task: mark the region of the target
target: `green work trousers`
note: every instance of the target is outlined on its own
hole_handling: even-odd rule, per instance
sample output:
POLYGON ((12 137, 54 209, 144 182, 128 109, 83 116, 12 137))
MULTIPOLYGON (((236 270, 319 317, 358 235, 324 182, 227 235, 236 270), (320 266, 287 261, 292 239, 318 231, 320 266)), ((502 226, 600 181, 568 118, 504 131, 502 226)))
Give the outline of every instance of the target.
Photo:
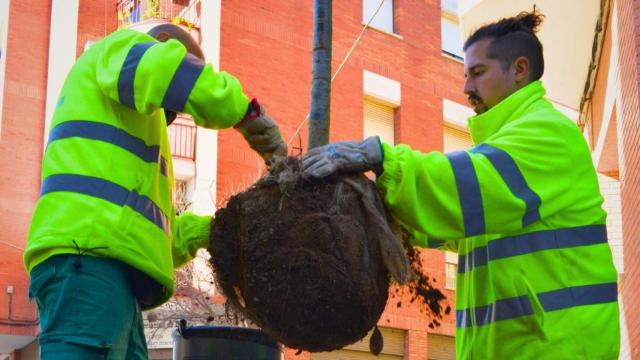
POLYGON ((107 359, 147 359, 147 349, 140 307, 131 287, 127 265, 114 260, 90 256, 70 255, 58 255, 48 259, 34 268, 31 273, 29 296, 37 302, 41 328, 39 339, 41 350, 41 360, 107 359))

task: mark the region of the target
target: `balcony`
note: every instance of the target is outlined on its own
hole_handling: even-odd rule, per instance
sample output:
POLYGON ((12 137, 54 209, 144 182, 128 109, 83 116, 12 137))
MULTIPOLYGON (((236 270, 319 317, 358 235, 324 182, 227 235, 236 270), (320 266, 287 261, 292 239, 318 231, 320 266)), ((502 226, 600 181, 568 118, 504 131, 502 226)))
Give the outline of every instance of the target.
POLYGON ((189 116, 179 115, 173 123, 168 127, 170 147, 173 161, 173 171, 175 179, 181 181, 188 181, 195 176, 195 168, 197 129, 196 125, 189 116))
POLYGON ((195 161, 196 138, 197 132, 197 127, 191 118, 179 115, 176 119, 168 128, 171 151, 172 157, 175 159, 179 159, 195 161))
POLYGON ((116 5, 118 18, 118 28, 126 27, 139 22, 150 20, 165 20, 184 27, 191 31, 197 31, 199 34, 200 24, 200 0, 119 0, 116 5))

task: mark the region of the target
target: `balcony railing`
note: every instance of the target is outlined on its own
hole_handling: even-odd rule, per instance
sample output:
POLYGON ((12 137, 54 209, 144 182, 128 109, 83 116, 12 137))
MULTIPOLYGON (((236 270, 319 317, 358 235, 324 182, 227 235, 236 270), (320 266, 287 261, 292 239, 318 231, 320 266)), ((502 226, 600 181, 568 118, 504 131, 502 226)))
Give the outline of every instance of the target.
POLYGON ((196 138, 197 132, 197 128, 192 119, 182 116, 178 116, 174 122, 168 127, 170 144, 172 156, 176 158, 189 159, 195 161, 196 138))
POLYGON ((117 4, 118 26, 119 28, 128 26, 135 23, 152 19, 160 19, 175 23, 186 27, 190 30, 200 30, 200 0, 118 0, 117 4))

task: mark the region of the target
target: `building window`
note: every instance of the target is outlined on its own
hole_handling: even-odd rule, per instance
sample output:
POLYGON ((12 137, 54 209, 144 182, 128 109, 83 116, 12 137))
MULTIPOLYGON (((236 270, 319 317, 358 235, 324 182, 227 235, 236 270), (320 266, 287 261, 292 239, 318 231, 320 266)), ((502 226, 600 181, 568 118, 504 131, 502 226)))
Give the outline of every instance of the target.
POLYGON ((406 345, 407 331, 402 329, 379 327, 381 333, 384 340, 384 345, 381 354, 377 357, 370 354, 369 342, 372 330, 363 338, 357 342, 346 346, 341 349, 330 352, 315 352, 310 354, 310 360, 315 360, 360 359, 377 359, 398 360, 405 359, 407 354, 405 353, 406 345))
POLYGON ((456 277, 458 266, 458 258, 456 253, 446 251, 445 254, 445 278, 446 276, 445 287, 447 289, 451 289, 451 290, 455 289, 456 281, 456 277))
POLYGON ((371 136, 380 136, 381 141, 393 145, 395 144, 395 110, 400 106, 401 100, 401 86, 400 82, 394 80, 365 70, 363 70, 363 93, 364 97, 363 110, 364 123, 363 124, 363 134, 364 138, 371 136))
POLYGON ((393 18, 393 0, 368 0, 363 0, 363 23, 365 24, 369 21, 380 5, 381 1, 382 1, 382 4, 374 19, 371 21, 370 26, 384 31, 390 33, 394 33, 393 18))
POLYGON ((473 147, 473 144, 469 135, 468 132, 450 124, 446 123, 443 127, 444 136, 443 138, 444 152, 450 152, 462 150, 467 150, 473 147))
POLYGON ((455 338, 452 336, 442 335, 438 334, 428 333, 428 337, 427 341, 428 345, 427 352, 428 350, 427 358, 430 360, 455 360, 456 356, 455 351, 455 338))
POLYGON ((443 53, 456 59, 461 60, 464 58, 462 34, 461 34, 460 30, 457 0, 441 0, 441 43, 443 53))
POLYGON ((395 142, 394 115, 395 112, 393 107, 383 104, 372 99, 364 99, 364 117, 363 132, 364 138, 371 136, 379 136, 381 141, 394 146, 395 142))
POLYGON ((446 281, 445 288, 448 289, 455 289, 456 279, 457 268, 457 264, 451 263, 446 263, 446 281))
POLYGON ((443 117, 444 121, 443 132, 443 152, 451 152, 461 150, 469 150, 473 145, 472 140, 467 130, 467 119, 474 114, 473 110, 467 106, 454 102, 443 97, 443 117))

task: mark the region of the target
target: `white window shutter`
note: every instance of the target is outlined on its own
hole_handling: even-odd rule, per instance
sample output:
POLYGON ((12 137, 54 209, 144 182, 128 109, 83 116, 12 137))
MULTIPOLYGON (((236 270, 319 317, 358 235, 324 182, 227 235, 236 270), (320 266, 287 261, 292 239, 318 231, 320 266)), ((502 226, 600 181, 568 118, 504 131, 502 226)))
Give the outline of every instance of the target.
POLYGON ((394 108, 369 100, 364 100, 364 138, 376 135, 380 137, 381 141, 393 145, 395 144, 394 113, 394 108))
POLYGON ((472 141, 469 134, 465 131, 453 127, 445 125, 443 128, 443 137, 444 152, 451 152, 459 150, 465 150, 470 149, 473 145, 472 141))

